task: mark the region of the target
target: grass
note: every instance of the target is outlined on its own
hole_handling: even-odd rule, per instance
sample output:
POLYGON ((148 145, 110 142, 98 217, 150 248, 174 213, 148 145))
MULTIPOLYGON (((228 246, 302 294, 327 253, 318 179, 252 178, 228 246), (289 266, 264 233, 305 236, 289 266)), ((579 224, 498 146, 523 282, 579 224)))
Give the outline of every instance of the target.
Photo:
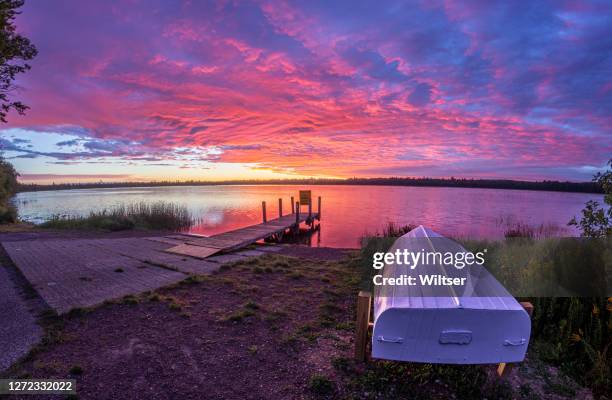
POLYGON ((351 360, 350 360, 346 357, 336 357, 332 359, 332 366, 338 371, 348 372, 352 370, 352 365, 351 360))
POLYGON ((78 365, 75 365, 70 368, 69 373, 72 375, 82 375, 83 371, 83 369, 82 367, 78 365))
POLYGON ((260 308, 259 304, 253 301, 248 301, 244 306, 244 308, 252 310, 256 310, 260 308))
POLYGON ((194 222, 194 218, 185 206, 169 202, 160 201, 155 203, 141 202, 118 206, 114 208, 92 212, 87 216, 64 216, 56 215, 39 226, 43 228, 54 229, 83 229, 117 231, 133 229, 150 230, 161 230, 182 231, 191 227, 194 222))
POLYGON ((127 295, 122 298, 121 303, 124 304, 130 305, 134 305, 139 303, 139 299, 134 295, 127 295))
POLYGON ((460 366, 404 363, 389 361, 373 361, 363 366, 357 366, 354 361, 344 358, 337 358, 332 360, 332 365, 339 374, 344 383, 343 390, 352 394, 357 394, 357 399, 361 393, 369 393, 373 396, 365 398, 407 398, 430 399, 448 398, 469 399, 513 399, 512 387, 507 382, 488 378, 487 368, 483 366, 466 365, 460 366))
POLYGON ((247 310, 241 310, 229 315, 225 318, 227 321, 234 322, 240 322, 246 318, 256 315, 253 311, 247 310))
POLYGON ((335 386, 334 382, 324 375, 318 374, 314 374, 310 377, 309 384, 309 389, 315 394, 321 396, 331 396, 335 391, 335 386))
POLYGON ((562 236, 565 232, 564 228, 554 224, 541 224, 536 226, 520 222, 511 222, 507 221, 505 225, 504 234, 505 238, 532 238, 538 239, 562 236))

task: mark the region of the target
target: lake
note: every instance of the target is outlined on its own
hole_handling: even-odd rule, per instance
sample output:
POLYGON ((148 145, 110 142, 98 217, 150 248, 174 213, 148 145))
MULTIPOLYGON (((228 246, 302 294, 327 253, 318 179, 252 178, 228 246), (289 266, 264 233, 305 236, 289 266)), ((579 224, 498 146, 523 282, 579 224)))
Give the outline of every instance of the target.
MULTIPOLYGON (((443 234, 479 238, 500 238, 509 224, 518 222, 536 226, 543 224, 555 227, 560 235, 576 235, 576 231, 566 226, 571 217, 578 214, 587 200, 597 200, 603 203, 603 196, 595 194, 488 189, 393 186, 355 186, 332 185, 311 187, 316 209, 316 196, 322 196, 322 215, 319 245, 335 247, 357 247, 361 236, 379 231, 389 222, 400 224, 423 224, 443 234)), ((37 223, 44 221, 54 215, 87 215, 90 211, 108 208, 123 203, 164 200, 185 205, 201 221, 191 230, 199 234, 210 235, 262 222, 261 202, 266 200, 268 219, 278 216, 278 198, 283 197, 284 214, 290 212, 290 196, 298 197, 298 190, 305 186, 247 185, 230 186, 202 186, 87 189, 18 193, 14 200, 22 219, 37 223)))

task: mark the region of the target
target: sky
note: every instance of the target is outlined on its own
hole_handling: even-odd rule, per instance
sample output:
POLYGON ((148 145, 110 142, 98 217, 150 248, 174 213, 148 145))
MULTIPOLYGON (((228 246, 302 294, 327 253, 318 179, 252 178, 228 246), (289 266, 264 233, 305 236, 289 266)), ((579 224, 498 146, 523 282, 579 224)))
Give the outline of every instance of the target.
POLYGON ((27 1, 17 22, 18 31, 31 39, 39 51, 30 71, 18 77, 13 95, 31 107, 23 117, 11 112, 8 124, 0 125, 0 148, 21 174, 23 182, 263 179, 295 177, 368 177, 391 176, 587 180, 612 157, 612 1, 592 1, 468 1, 379 2, 345 1, 256 2, 242 1, 27 1))

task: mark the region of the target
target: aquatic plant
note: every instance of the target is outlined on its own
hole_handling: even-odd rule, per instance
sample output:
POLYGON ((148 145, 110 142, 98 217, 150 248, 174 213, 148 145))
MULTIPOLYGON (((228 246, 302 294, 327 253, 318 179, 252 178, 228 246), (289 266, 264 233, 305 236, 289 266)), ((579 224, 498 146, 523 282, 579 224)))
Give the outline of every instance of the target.
POLYGON ((100 211, 93 211, 87 216, 65 216, 55 215, 49 220, 41 224, 40 227, 54 229, 89 229, 115 231, 133 229, 184 231, 193 225, 194 219, 186 207, 175 203, 161 201, 152 203, 143 202, 128 204, 123 204, 111 209, 104 209, 100 211))
POLYGON ((377 252, 386 252, 393 244, 396 238, 401 236, 417 227, 412 224, 400 225, 390 222, 382 229, 382 232, 377 232, 373 234, 365 234, 361 239, 361 248, 359 262, 361 273, 361 281, 360 288, 367 290, 372 290, 372 278, 375 271, 372 267, 372 262, 373 254, 377 252))

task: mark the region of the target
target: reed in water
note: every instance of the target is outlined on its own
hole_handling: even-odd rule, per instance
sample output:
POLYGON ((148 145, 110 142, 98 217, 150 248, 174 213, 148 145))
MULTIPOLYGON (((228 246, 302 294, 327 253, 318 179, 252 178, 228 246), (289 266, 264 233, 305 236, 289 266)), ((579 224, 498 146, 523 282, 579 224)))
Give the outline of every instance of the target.
POLYGON ((133 229, 183 231, 191 227, 195 220, 187 208, 182 205, 170 202, 159 201, 154 203, 142 202, 120 205, 113 208, 90 212, 89 216, 68 216, 56 215, 39 226, 44 228, 55 229, 94 229, 115 231, 133 229))

